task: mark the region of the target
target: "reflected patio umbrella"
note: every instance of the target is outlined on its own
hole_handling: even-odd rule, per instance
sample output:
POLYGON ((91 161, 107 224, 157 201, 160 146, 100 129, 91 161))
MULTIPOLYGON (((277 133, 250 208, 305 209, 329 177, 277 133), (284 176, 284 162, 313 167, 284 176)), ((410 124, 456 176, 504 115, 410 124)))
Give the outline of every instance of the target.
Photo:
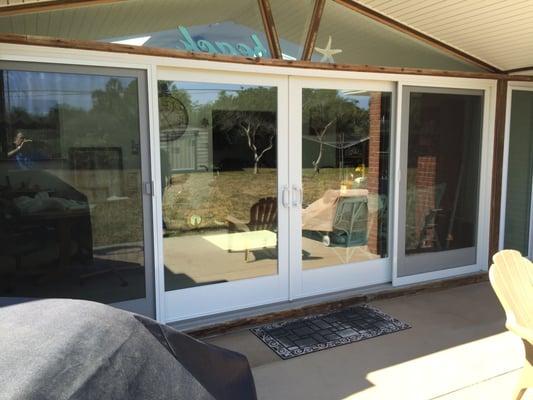
POLYGON ((147 318, 98 303, 79 300, 51 299, 31 302, 0 308, 0 377, 1 397, 8 399, 118 399, 181 399, 185 400, 206 399, 256 399, 255 387, 247 359, 243 355, 198 341, 167 326, 147 318))

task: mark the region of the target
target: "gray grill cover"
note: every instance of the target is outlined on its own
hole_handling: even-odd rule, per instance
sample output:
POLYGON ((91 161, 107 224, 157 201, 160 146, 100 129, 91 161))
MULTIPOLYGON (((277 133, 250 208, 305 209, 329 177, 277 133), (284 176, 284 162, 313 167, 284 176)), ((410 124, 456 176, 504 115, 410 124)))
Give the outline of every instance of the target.
POLYGON ((192 400, 197 399, 256 399, 255 387, 247 359, 243 355, 200 342, 171 328, 146 318, 97 303, 77 300, 49 299, 0 308, 0 399, 80 399, 155 399, 159 400, 172 399, 192 400))

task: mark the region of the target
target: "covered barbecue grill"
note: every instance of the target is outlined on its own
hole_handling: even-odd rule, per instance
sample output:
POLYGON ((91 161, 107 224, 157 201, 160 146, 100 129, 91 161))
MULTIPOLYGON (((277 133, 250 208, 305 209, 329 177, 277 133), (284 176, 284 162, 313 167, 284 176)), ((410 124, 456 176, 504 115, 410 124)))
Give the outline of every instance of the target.
POLYGON ((182 400, 209 399, 256 399, 255 387, 247 359, 243 355, 198 341, 169 327, 147 318, 97 303, 85 301, 52 299, 31 302, 0 308, 0 398, 5 399, 77 399, 81 400, 132 399, 182 400))

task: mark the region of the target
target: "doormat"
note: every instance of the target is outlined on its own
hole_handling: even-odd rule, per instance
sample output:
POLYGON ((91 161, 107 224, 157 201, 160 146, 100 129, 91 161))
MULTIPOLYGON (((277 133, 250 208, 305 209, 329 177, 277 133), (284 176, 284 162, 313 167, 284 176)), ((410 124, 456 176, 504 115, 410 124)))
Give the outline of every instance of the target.
POLYGON ((250 329, 250 331, 268 346, 282 359, 287 359, 363 340, 396 332, 411 328, 408 324, 394 318, 369 305, 360 305, 329 313, 315 315, 273 323, 250 329))

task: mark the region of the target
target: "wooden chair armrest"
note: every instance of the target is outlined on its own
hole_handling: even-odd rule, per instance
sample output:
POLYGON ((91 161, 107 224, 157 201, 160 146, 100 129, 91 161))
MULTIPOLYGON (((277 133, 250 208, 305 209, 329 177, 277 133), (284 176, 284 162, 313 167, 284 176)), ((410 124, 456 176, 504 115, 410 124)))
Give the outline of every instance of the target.
POLYGON ((230 215, 226 217, 226 221, 228 222, 230 230, 240 231, 242 232, 246 232, 250 231, 250 230, 246 223, 236 217, 230 215))

